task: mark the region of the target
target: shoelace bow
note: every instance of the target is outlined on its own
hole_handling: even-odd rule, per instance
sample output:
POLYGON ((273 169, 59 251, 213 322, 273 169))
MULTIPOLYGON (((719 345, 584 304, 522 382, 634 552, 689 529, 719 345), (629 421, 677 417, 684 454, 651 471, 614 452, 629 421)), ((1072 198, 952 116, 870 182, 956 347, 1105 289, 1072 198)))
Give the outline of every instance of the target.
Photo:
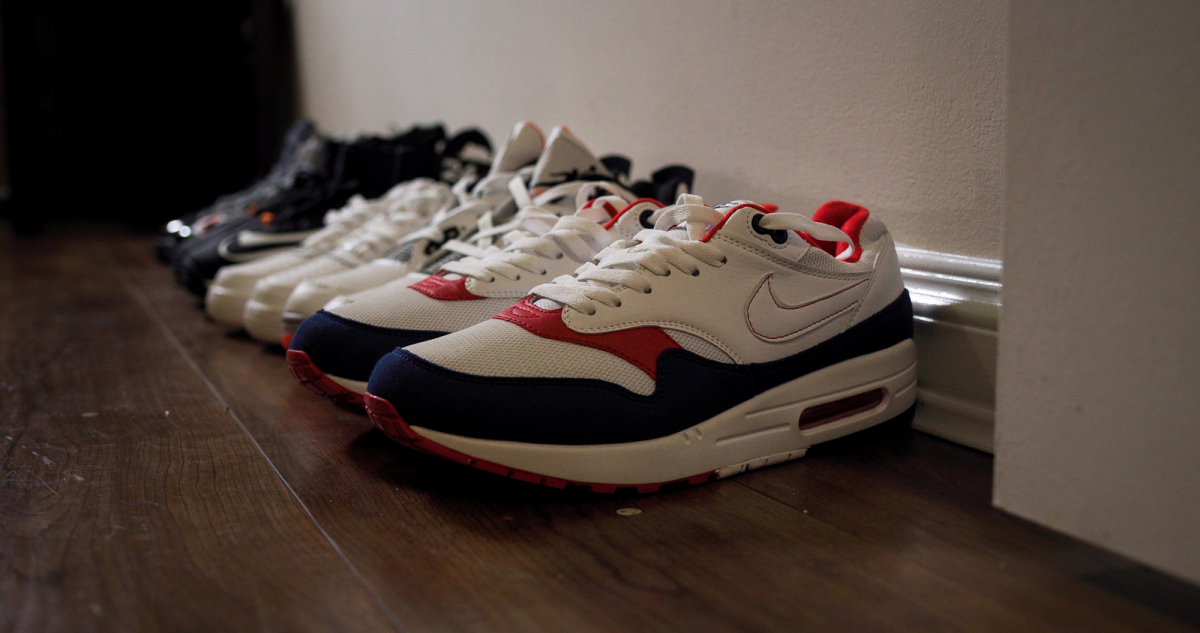
MULTIPOLYGON (((642 230, 631 240, 618 241, 601 251, 592 262, 585 264, 572 275, 564 275, 534 288, 531 294, 560 304, 588 315, 596 314, 596 302, 611 307, 621 307, 619 291, 625 288, 644 294, 652 293, 652 278, 670 276, 672 268, 691 276, 699 276, 702 264, 716 268, 724 265, 728 260, 716 245, 698 240, 724 216, 718 211, 691 200, 663 210, 653 229, 642 230), (667 229, 684 226, 688 237, 684 240, 667 229)), ((796 214, 778 212, 764 215, 759 221, 761 228, 773 230, 804 230, 817 239, 839 241, 851 244, 847 252, 852 252, 853 244, 845 233, 836 228, 796 214)))

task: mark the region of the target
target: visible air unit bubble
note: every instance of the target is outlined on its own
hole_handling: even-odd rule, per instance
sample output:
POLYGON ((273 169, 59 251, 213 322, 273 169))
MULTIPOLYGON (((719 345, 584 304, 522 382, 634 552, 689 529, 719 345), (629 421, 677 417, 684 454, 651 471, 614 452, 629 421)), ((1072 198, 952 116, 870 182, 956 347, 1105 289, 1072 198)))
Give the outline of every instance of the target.
POLYGON ((804 430, 831 423, 878 407, 886 399, 886 390, 882 387, 816 406, 806 408, 799 417, 799 429, 804 430))

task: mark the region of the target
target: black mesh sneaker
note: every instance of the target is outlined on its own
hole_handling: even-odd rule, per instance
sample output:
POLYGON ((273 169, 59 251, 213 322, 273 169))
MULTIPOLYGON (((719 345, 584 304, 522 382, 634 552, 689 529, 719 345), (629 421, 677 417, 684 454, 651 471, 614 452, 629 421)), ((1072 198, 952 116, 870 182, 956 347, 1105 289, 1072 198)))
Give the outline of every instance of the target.
POLYGON ((320 169, 297 178, 294 187, 277 203, 256 209, 254 214, 220 226, 179 251, 173 265, 177 279, 195 293, 203 295, 208 283, 222 266, 259 258, 299 244, 304 238, 321 229, 327 212, 342 207, 354 195, 372 198, 381 196, 395 184, 420 177, 435 178, 460 175, 469 169, 485 169, 491 147, 485 135, 476 130, 468 130, 447 141, 442 125, 415 128, 391 138, 367 137, 344 144, 329 143, 320 169))
POLYGON ((315 171, 322 161, 325 141, 317 132, 313 124, 305 119, 300 119, 293 124, 285 136, 278 160, 266 176, 243 190, 221 196, 208 206, 170 221, 161 229, 155 245, 156 256, 165 263, 170 263, 174 249, 190 238, 198 238, 212 228, 228 221, 239 219, 246 214, 246 209, 270 205, 283 198, 301 174, 315 171))

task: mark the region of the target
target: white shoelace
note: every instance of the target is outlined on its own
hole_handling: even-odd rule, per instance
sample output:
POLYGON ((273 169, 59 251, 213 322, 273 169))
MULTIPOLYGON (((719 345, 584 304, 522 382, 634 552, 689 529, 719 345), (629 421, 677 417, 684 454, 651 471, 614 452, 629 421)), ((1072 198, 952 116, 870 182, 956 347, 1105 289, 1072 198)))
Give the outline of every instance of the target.
MULTIPOLYGON (((444 237, 444 229, 439 225, 449 218, 456 215, 473 213, 483 209, 481 218, 490 217, 491 210, 498 205, 499 194, 505 193, 509 181, 531 170, 527 168, 516 175, 509 173, 492 174, 474 183, 467 178, 461 179, 454 185, 453 190, 460 204, 440 210, 429 219, 424 228, 406 234, 400 241, 398 245, 414 243, 424 239, 440 242, 444 237)), ((440 247, 473 255, 482 254, 481 250, 458 240, 450 240, 440 247)))
POLYGON ((324 250, 336 246, 346 234, 348 229, 367 221, 380 210, 378 203, 367 200, 360 195, 355 195, 350 200, 347 205, 339 209, 328 211, 324 217, 325 227, 304 240, 301 245, 306 248, 324 250))
MULTIPOLYGON (((680 197, 680 203, 663 211, 653 229, 642 230, 630 241, 615 242, 596 256, 594 263, 587 263, 571 275, 564 275, 534 288, 532 294, 588 315, 596 314, 596 302, 612 307, 621 307, 621 300, 618 293, 623 287, 646 295, 652 292, 652 277, 664 277, 672 274, 672 268, 690 276, 700 276, 701 264, 713 267, 723 266, 728 261, 719 248, 711 243, 698 241, 724 216, 721 212, 705 206, 699 197, 686 194, 680 197), (686 229, 687 239, 681 239, 681 232, 667 230, 680 226, 686 229)), ((768 230, 803 230, 817 239, 843 242, 851 244, 846 253, 853 253, 853 243, 845 233, 832 226, 817 222, 798 214, 776 212, 764 215, 759 221, 759 226, 768 230)))
POLYGON ((491 282, 498 276, 511 280, 521 280, 521 271, 543 276, 548 272, 541 260, 567 257, 579 264, 587 262, 611 241, 606 231, 596 221, 572 215, 561 216, 543 207, 565 197, 574 201, 581 187, 580 183, 567 183, 553 187, 534 197, 530 196, 523 178, 513 178, 508 185, 515 202, 523 206, 515 217, 499 226, 490 226, 491 215, 481 218, 479 233, 471 238, 470 245, 478 252, 472 253, 458 249, 458 244, 446 244, 447 249, 462 253, 468 257, 446 263, 441 267, 444 272, 491 282))

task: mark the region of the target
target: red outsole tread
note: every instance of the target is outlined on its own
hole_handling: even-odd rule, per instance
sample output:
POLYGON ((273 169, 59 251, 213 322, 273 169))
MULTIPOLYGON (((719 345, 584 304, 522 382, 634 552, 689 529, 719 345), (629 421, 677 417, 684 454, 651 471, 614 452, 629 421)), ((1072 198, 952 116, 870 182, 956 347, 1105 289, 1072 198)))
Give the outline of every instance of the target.
POLYGON ((346 405, 364 406, 364 397, 336 383, 323 373, 311 360, 305 352, 296 350, 287 350, 286 357, 289 371, 304 387, 317 394, 323 396, 336 403, 346 405))
POLYGON ((437 443, 416 433, 400 416, 390 402, 368 393, 364 399, 368 416, 372 423, 390 438, 409 448, 440 457, 474 468, 521 481, 558 489, 575 488, 585 488, 597 493, 614 493, 620 490, 631 490, 641 493, 657 493, 662 487, 674 484, 696 485, 709 481, 717 472, 712 471, 673 481, 646 484, 622 485, 575 481, 542 475, 475 458, 437 443))

